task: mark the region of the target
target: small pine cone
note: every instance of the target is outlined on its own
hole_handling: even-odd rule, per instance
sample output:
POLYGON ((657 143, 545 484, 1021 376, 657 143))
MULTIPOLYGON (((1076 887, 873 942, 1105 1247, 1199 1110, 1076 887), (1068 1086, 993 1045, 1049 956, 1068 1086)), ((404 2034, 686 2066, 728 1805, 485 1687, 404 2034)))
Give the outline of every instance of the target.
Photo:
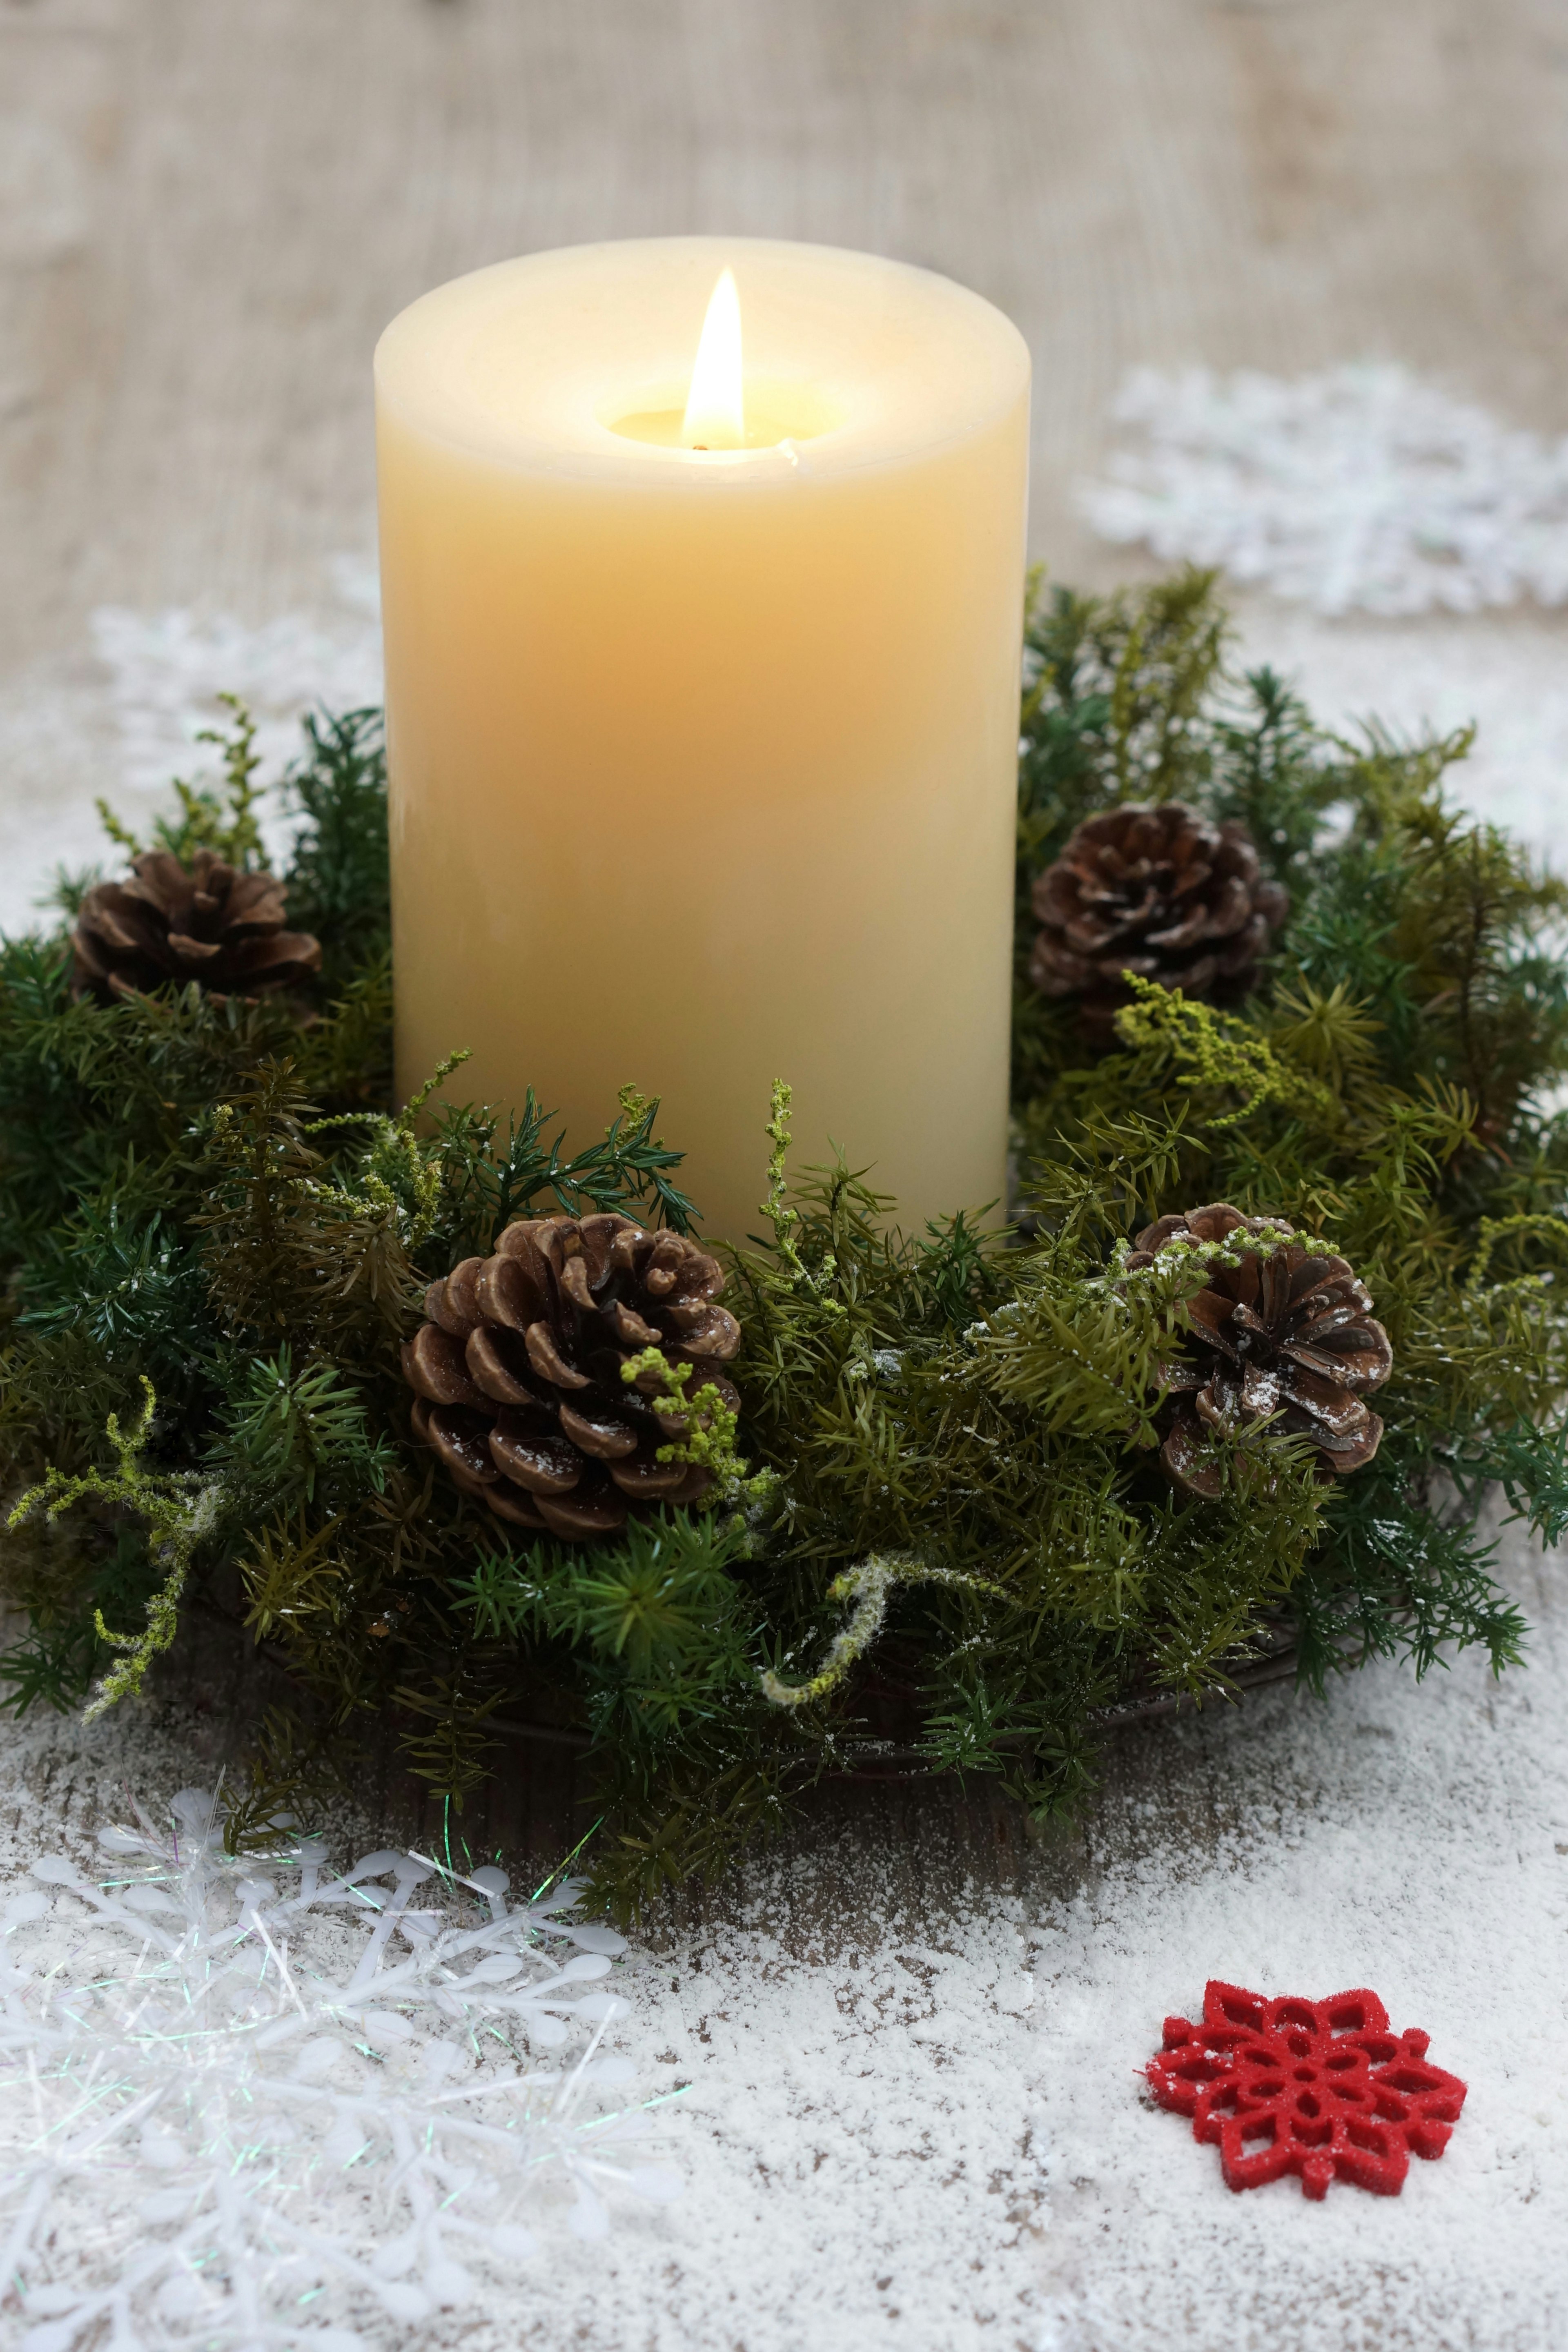
POLYGON ((267 872, 242 873, 205 848, 200 848, 188 868, 168 850, 138 854, 128 880, 96 884, 85 894, 73 935, 76 993, 121 997, 151 990, 170 982, 248 996, 298 982, 321 967, 321 947, 313 936, 285 930, 286 896, 284 884, 267 872))
POLYGON ((1034 884, 1033 906, 1041 925, 1030 961, 1030 978, 1043 995, 1079 999, 1080 1021, 1089 1032, 1110 1043, 1116 1013, 1132 999, 1122 975, 1129 971, 1201 1000, 1238 1000, 1253 986, 1259 961, 1289 909, 1283 887, 1262 878, 1258 853, 1245 826, 1232 821, 1216 826, 1181 801, 1124 805, 1089 819, 1076 830, 1062 855, 1034 884))
POLYGON ((1345 1259, 1307 1251, 1279 1219, 1250 1218, 1223 1202, 1163 1217, 1138 1234, 1128 1268, 1145 1267, 1173 1240, 1227 1241, 1240 1260, 1235 1267, 1215 1264, 1205 1288, 1189 1302, 1188 1358, 1164 1367, 1171 1388, 1162 1462, 1175 1486, 1210 1500, 1221 1491, 1221 1468, 1205 1448, 1205 1432, 1278 1415, 1273 1426, 1308 1439, 1318 1454, 1318 1476, 1325 1482, 1363 1466, 1376 1453, 1384 1425, 1362 1400, 1389 1379, 1394 1359, 1386 1333, 1371 1314, 1372 1298, 1345 1259), (1250 1248, 1247 1237, 1279 1243, 1283 1246, 1250 1248))
POLYGON ((613 1536, 635 1507, 693 1502, 711 1482, 707 1470, 657 1459, 659 1448, 686 1434, 689 1415, 671 1412, 657 1373, 647 1369, 629 1385, 621 1375, 626 1361, 653 1346, 672 1364, 689 1364, 689 1396, 711 1382, 731 1411, 740 1397, 720 1369, 738 1353, 742 1334, 737 1318, 715 1303, 725 1283, 717 1259, 672 1232, 648 1233, 623 1215, 605 1213, 513 1222, 503 1231, 491 1257, 466 1259, 426 1294, 428 1320, 403 1349, 404 1374, 419 1399, 413 1411, 416 1435, 435 1449, 460 1488, 511 1524, 581 1540, 613 1536))

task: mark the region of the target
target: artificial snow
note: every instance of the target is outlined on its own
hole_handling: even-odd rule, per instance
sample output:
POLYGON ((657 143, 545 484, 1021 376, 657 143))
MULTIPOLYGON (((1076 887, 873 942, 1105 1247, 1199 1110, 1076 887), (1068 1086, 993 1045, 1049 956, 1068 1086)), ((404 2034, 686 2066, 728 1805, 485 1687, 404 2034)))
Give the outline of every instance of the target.
POLYGON ((1447 772, 1446 787, 1455 801, 1507 830, 1563 870, 1568 870, 1568 615, 1538 612, 1376 623, 1327 620, 1301 607, 1255 595, 1238 603, 1239 656, 1248 667, 1267 663, 1290 680, 1319 724, 1360 739, 1363 721, 1377 719, 1397 735, 1420 738, 1475 726, 1475 740, 1464 761, 1447 772))
MULTIPOLYGON (((1298 2345, 1342 2352, 1556 2352, 1568 2336, 1568 1617, 1558 1565, 1512 1552, 1512 1581, 1535 1628, 1530 1664, 1495 1682, 1474 1656, 1426 1679, 1380 1664, 1336 1685, 1323 1705, 1284 1690, 1122 1737, 1108 1752, 1108 1782, 1077 1832, 1014 1845, 1011 1865, 968 1865, 945 1808, 919 1801, 879 1831, 851 1818, 740 1873, 700 1927, 635 1940, 605 1983, 629 2004, 626 2040, 657 2093, 686 2088, 659 2112, 662 2158, 686 2183, 678 2205, 624 2203, 610 2239, 585 2246, 542 2199, 532 2257, 451 2311, 395 2324, 367 2297, 335 2318, 376 2346, 620 2352, 942 2352, 995 2346, 1026 2352, 1274 2352, 1298 2345), (1141 2071, 1166 2013, 1195 2011, 1209 1976, 1315 1997, 1373 1982, 1398 2020, 1417 2019, 1471 2092, 1442 2165, 1416 2165, 1396 2201, 1343 2194, 1318 2207, 1289 2180, 1237 2198, 1183 2119, 1156 2111, 1141 2071)), ((93 1727, 29 1726, 13 1739, 4 1807, 11 1886, 42 1843, 93 1868, 91 1832, 126 1812, 119 1780, 189 1774, 190 1758, 124 1716, 93 1727), (47 1791, 63 1781, 74 1791, 68 1819, 47 1791)))

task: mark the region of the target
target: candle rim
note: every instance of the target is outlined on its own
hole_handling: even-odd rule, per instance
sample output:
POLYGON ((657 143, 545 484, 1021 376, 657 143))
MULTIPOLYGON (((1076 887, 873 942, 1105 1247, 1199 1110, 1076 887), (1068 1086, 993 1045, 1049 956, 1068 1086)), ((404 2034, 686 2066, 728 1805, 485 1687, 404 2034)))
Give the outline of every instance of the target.
MULTIPOLYGON (((377 403, 386 416, 471 457, 527 475, 557 474, 625 491, 744 486, 763 491, 809 476, 826 478, 907 464, 985 432, 1028 394, 1029 351, 1015 323, 986 298, 936 271, 891 257, 807 241, 707 236, 586 241, 490 263, 426 291, 399 312, 382 333, 374 356, 377 403), (841 421, 780 444, 700 454, 618 433, 605 413, 635 414, 640 389, 662 382, 673 395, 680 367, 672 339, 668 356, 650 365, 627 350, 625 401, 617 388, 587 389, 561 419, 529 413, 525 384, 516 415, 506 416, 461 380, 462 368, 495 364, 474 354, 499 320, 516 335, 530 290, 576 282, 588 318, 603 334, 605 306, 587 302, 597 264, 603 265, 598 293, 613 292, 616 268, 643 255, 688 265, 692 284, 727 258, 757 295, 770 266, 798 276, 788 299, 798 299, 805 271, 826 266, 841 296, 855 280, 908 295, 898 320, 908 340, 922 320, 941 320, 945 332, 921 351, 937 350, 936 381, 924 415, 908 395, 916 383, 908 350, 895 367, 864 368, 850 394, 834 387, 830 364, 790 370, 810 402, 846 411, 841 421), (427 332, 445 310, 454 325, 445 352, 461 350, 463 360, 434 359, 427 332), (954 349, 972 352, 976 363, 967 375, 953 364, 954 349), (890 389, 904 397, 893 401, 891 429, 877 406, 890 389)), ((843 334, 847 316, 865 333, 863 304, 834 313, 826 302, 819 315, 843 334)), ((788 375, 760 362, 756 381, 787 399, 788 375)), ((752 313, 766 319, 769 297, 764 289, 752 313)), ((572 383, 570 371, 559 371, 552 386, 572 383)))

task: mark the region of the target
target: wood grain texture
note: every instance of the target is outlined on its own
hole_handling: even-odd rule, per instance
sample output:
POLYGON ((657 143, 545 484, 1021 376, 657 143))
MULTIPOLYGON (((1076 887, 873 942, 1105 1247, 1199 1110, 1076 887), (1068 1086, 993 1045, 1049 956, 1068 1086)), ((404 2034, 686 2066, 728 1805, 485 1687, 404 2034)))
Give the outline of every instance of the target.
POLYGON ((1102 450, 1107 397, 1130 362, 1300 368, 1367 352, 1401 356, 1529 423, 1561 425, 1567 321, 1559 261, 1568 214, 1568 17, 1551 0, 0 0, 0 683, 30 661, 74 653, 95 603, 224 607, 254 620, 317 603, 328 558, 368 544, 372 492, 367 361, 380 326, 414 294, 451 274, 512 252, 601 236, 725 228, 865 246, 938 268, 981 289, 1018 320, 1037 357, 1035 543, 1056 567, 1084 578, 1124 570, 1074 523, 1070 486, 1102 450))

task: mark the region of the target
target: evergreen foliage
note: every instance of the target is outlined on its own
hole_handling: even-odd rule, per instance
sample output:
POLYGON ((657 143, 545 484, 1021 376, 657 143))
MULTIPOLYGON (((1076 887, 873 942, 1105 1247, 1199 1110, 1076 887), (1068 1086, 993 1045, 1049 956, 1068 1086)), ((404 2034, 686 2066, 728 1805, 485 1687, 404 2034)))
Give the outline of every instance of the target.
MULTIPOLYGON (((1508 1664, 1524 1642, 1478 1520, 1490 1496, 1551 1542, 1568 1529, 1568 1331, 1558 1285, 1568 1239, 1568 986, 1559 931, 1568 893, 1448 793, 1468 740, 1330 736, 1271 674, 1235 675, 1212 580, 1192 572, 1135 595, 1031 604, 1020 772, 1016 1101, 1023 1218, 999 1234, 973 1203, 913 1235, 851 1165, 790 1174, 788 1088, 776 1089, 758 1168, 769 1241, 734 1251, 729 1301, 744 1324, 739 1425, 710 1390, 687 1442, 717 1474, 710 1508, 640 1523, 597 1549, 517 1540, 413 1445, 398 1352, 431 1282, 523 1214, 611 1208, 685 1232, 695 1218, 652 1102, 626 1088, 601 1137, 566 1139, 531 1096, 507 1119, 462 1099, 461 1048, 401 1114, 392 1108, 384 749, 376 712, 311 720, 289 790, 300 823, 289 874, 289 918, 322 939, 323 971, 307 998, 251 1003, 173 990, 110 1005, 73 999, 64 933, 0 941, 0 1442, 8 1521, 0 1570, 30 1630, 0 1660, 5 1705, 65 1706, 133 1691, 197 1591, 284 1666, 297 1698, 262 1726, 229 1828, 240 1843, 281 1803, 307 1807, 388 1720, 412 1769, 456 1808, 472 1797, 520 1715, 588 1739, 603 1808, 593 1867, 623 1912, 691 1874, 716 1874, 816 1777, 880 1755, 997 1779, 1038 1815, 1072 1806, 1090 1782, 1100 1710, 1160 1694, 1218 1695, 1262 1643, 1292 1639, 1307 1683, 1384 1654, 1426 1670, 1467 1643, 1508 1664), (1161 1381, 1205 1276, 1203 1245, 1128 1269, 1130 1237, 1157 1215, 1216 1199, 1279 1215, 1357 1268, 1395 1349, 1376 1460, 1328 1487, 1299 1444, 1265 1423, 1215 1436, 1225 1483, 1214 1503, 1174 1494, 1156 1463, 1161 1381), (1123 801, 1175 796, 1247 824, 1293 910, 1255 998, 1227 1015, 1144 985, 1103 1053, 1026 990, 1030 886, 1084 816, 1123 801)), ((237 709, 219 793, 184 787, 160 843, 257 860, 255 755, 237 709)))

